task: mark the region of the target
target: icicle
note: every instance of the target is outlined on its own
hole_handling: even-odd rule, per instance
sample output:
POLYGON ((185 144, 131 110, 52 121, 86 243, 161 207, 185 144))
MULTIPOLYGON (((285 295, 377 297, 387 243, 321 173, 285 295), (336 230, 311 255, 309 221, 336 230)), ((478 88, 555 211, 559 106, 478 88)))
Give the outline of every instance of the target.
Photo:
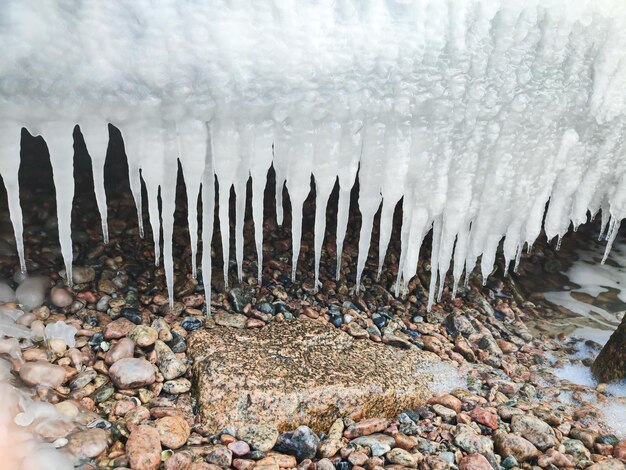
POLYGON ((163 122, 150 122, 141 125, 142 131, 138 138, 142 139, 140 146, 141 150, 139 157, 139 166, 146 189, 148 200, 148 208, 149 220, 153 235, 154 253, 154 260, 155 266, 160 266, 161 250, 160 242, 161 226, 161 219, 159 215, 159 206, 158 199, 163 178, 165 150, 165 144, 163 122))
POLYGON ((243 270, 243 262, 244 240, 243 234, 246 199, 247 180, 248 175, 246 172, 246 179, 238 178, 234 185, 235 197, 235 251, 237 267, 237 274, 239 282, 242 282, 243 270))
POLYGON ((349 212, 351 191, 355 183, 358 166, 362 150, 362 136, 360 131, 363 125, 361 121, 351 121, 342 127, 342 131, 340 149, 340 153, 338 161, 338 176, 339 188, 336 233, 336 251, 337 255, 336 266, 336 280, 339 280, 341 275, 341 259, 344 241, 347 228, 349 212))
POLYGON ((97 206, 100 214, 104 244, 108 244, 109 240, 108 224, 107 219, 107 205, 104 181, 104 170, 109 140, 109 132, 107 123, 98 121, 87 121, 80 124, 80 130, 83 137, 92 162, 92 169, 97 206))
POLYGON ((433 239, 431 257, 431 274, 429 291, 427 311, 431 311, 434 301, 437 281, 438 265, 441 235, 443 222, 443 218, 440 216, 435 219, 433 225, 433 239))
MULTIPOLYGON (((206 124, 206 129, 204 132, 206 139, 206 150, 204 156, 204 170, 202 174, 202 258, 201 263, 203 284, 205 296, 205 305, 207 314, 211 314, 211 283, 212 271, 211 244, 213 235, 214 221, 215 181, 215 176, 213 170, 213 152, 212 148, 211 135, 206 124)), ((201 159, 201 155, 195 158, 201 159)))
POLYGON ((174 276, 173 253, 173 233, 177 178, 178 170, 177 159, 178 151, 176 137, 175 123, 172 121, 165 121, 162 133, 163 137, 163 152, 164 160, 162 164, 163 168, 163 175, 160 184, 161 201, 162 207, 161 214, 163 229, 163 252, 164 268, 167 286, 169 304, 170 308, 174 308, 174 276))
POLYGON ((197 207, 198 197, 205 167, 205 156, 207 152, 207 131, 206 124, 198 120, 183 120, 177 124, 177 133, 179 138, 180 158, 185 182, 187 199, 188 225, 191 247, 192 276, 195 278, 197 274, 197 261, 198 227, 197 207))
POLYGON ((361 277, 368 255, 371 239, 373 220, 381 202, 380 183, 379 175, 384 153, 385 134, 386 130, 385 125, 379 122, 372 122, 365 125, 365 134, 363 139, 364 145, 359 174, 359 208, 362 220, 359 241, 359 250, 357 262, 356 289, 359 290, 361 277))
POLYGON ((18 173, 20 165, 20 149, 21 127, 15 124, 11 125, 9 124, 0 126, 0 172, 6 189, 11 221, 12 222, 21 271, 26 272, 23 235, 23 231, 22 212, 20 202, 18 173))
POLYGON ((229 205, 230 187, 223 183, 221 185, 218 179, 218 213, 223 255, 223 268, 224 284, 226 288, 229 286, 228 271, 229 273, 230 247, 230 234, 229 211, 229 205))
POLYGON ((601 265, 605 263, 610 253, 611 249, 619 230, 621 224, 621 220, 616 220, 618 219, 611 218, 609 225, 609 229, 607 237, 607 243, 603 257, 601 261, 601 265))
POLYGON ((73 250, 71 234, 71 216, 74 192, 73 158, 74 154, 72 130, 74 126, 70 123, 61 121, 46 122, 42 127, 42 133, 47 145, 52 166, 54 183, 56 194, 57 215, 59 239, 65 266, 67 283, 71 287, 73 283, 72 267, 73 257, 73 250))

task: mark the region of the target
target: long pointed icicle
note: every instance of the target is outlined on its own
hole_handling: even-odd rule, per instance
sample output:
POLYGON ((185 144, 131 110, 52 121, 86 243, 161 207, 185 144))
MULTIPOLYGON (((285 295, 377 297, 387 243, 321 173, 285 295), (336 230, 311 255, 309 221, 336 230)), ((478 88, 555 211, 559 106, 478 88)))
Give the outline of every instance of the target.
POLYGON ((179 141, 179 156, 183 170, 187 199, 188 225, 190 237, 192 270, 192 275, 195 279, 197 268, 198 225, 197 206, 199 193, 205 169, 205 157, 207 150, 207 137, 206 124, 198 120, 185 120, 178 123, 177 130, 179 141))
POLYGON ((59 238, 66 271, 66 278, 69 286, 73 285, 73 273, 72 269, 73 257, 73 250, 71 232, 71 216, 74 193, 73 157, 74 153, 72 133, 68 131, 74 127, 66 122, 49 122, 42 126, 42 133, 48 149, 53 172, 54 183, 56 190, 56 197, 58 228, 59 238))
POLYGON ((21 127, 17 125, 0 126, 0 170, 7 193, 10 216, 13 227, 16 246, 20 264, 20 270, 26 273, 26 268, 23 235, 23 222, 19 191, 19 182, 18 175, 20 163, 20 151, 21 127))
POLYGON ((272 162, 273 154, 273 142, 274 136, 273 121, 265 120, 257 126, 255 130, 253 154, 251 162, 250 172, 252 180, 252 215, 254 223, 255 244, 257 253, 257 281, 260 286, 262 282, 263 258, 263 233, 264 211, 264 194, 268 172, 272 162))
POLYGON ((101 218, 101 223, 104 243, 108 245, 109 239, 108 225, 107 218, 107 205, 105 189, 104 172, 104 168, 109 140, 109 132, 107 123, 98 121, 90 121, 88 122, 82 122, 79 127, 85 141, 86 146, 92 162, 92 170, 94 182, 94 189, 98 208, 101 218))
POLYGON ((205 296, 206 313, 211 314, 211 286, 212 268, 211 245, 213 236, 214 220, 215 188, 215 177, 213 169, 213 151, 210 139, 210 134, 207 123, 205 129, 203 133, 206 143, 204 154, 200 154, 196 158, 205 160, 204 170, 202 174, 202 257, 201 261, 202 273, 202 278, 205 296))

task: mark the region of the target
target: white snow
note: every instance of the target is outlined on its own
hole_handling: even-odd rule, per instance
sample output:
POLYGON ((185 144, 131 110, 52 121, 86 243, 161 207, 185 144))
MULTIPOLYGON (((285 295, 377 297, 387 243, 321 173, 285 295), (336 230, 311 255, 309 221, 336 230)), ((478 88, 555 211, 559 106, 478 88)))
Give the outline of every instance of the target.
MULTIPOLYGON (((129 163, 131 185, 142 234, 140 175, 147 189, 149 218, 155 243, 155 263, 161 262, 160 233, 163 229, 163 261, 171 302, 173 281, 172 236, 174 191, 179 157, 187 184, 193 265, 196 254, 195 202, 201 182, 203 205, 212 207, 216 174, 225 278, 229 275, 230 231, 228 208, 231 187, 235 196, 235 255, 238 279, 242 277, 244 203, 248 179, 252 176, 253 216, 260 276, 262 257, 262 193, 270 163, 276 172, 277 222, 282 223, 282 194, 286 188, 292 209, 292 274, 295 278, 302 232, 302 205, 310 191, 311 175, 316 185, 315 274, 317 279, 322 250, 327 196, 337 180, 340 186, 337 231, 338 277, 350 194, 358 173, 361 226, 357 275, 357 288, 369 252, 374 216, 382 204, 378 261, 383 267, 394 207, 401 201, 403 212, 398 290, 404 292, 416 270, 422 240, 432 228, 430 305, 441 294, 444 277, 451 268, 456 284, 478 264, 484 279, 491 273, 500 241, 507 261, 513 261, 538 238, 544 218, 547 237, 560 237, 601 209, 609 230, 607 252, 626 213, 626 162, 623 139, 626 105, 626 4, 621 0, 320 0, 259 0, 254 2, 147 0, 106 2, 4 1, 0 25, 3 59, 0 65, 0 171, 7 189, 18 254, 25 269, 17 176, 20 127, 43 136, 50 151, 56 189, 60 242, 67 271, 71 271, 72 131, 78 123, 93 161, 96 197, 102 220, 103 239, 107 241, 107 215, 102 172, 110 122, 121 130, 129 163), (157 203, 159 191, 163 200, 162 228, 157 203)), ((204 210, 202 267, 205 287, 210 280, 210 235, 204 233, 214 222, 204 210)))

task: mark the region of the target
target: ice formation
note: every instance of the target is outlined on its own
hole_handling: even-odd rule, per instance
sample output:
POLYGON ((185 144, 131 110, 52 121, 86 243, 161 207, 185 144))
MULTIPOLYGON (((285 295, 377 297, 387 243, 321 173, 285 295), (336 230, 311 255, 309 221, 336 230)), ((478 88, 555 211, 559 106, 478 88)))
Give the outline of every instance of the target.
MULTIPOLYGON (((263 197, 267 170, 272 164, 276 174, 277 219, 283 223, 282 195, 286 187, 292 205, 293 277, 296 273, 302 230, 302 205, 315 179, 315 273, 318 277, 328 195, 338 181, 337 265, 345 235, 350 191, 358 178, 358 204, 362 217, 357 274, 358 287, 367 257, 375 215, 380 209, 379 273, 383 266, 396 203, 402 203, 401 251, 397 290, 404 292, 416 271, 422 240, 432 230, 430 305, 441 294, 446 273, 452 268, 454 286, 479 263, 483 278, 491 273, 500 242, 507 263, 518 262, 522 248, 531 246, 544 226, 548 238, 560 237, 601 210, 610 245, 626 212, 626 162, 623 139, 626 105, 626 4, 621 0, 303 0, 260 0, 254 2, 147 0, 109 2, 5 0, 0 25, 3 59, 0 65, 0 170, 5 184, 22 267, 24 262, 18 179, 21 126, 48 143, 56 188, 60 241, 67 271, 71 272, 72 130, 78 123, 93 161, 96 197, 102 218, 103 240, 107 241, 106 206, 102 169, 107 149, 109 123, 121 129, 142 232, 141 180, 147 189, 149 221, 154 235, 156 264, 162 256, 171 301, 173 280, 172 232, 177 160, 181 162, 189 195, 189 217, 194 271, 197 240, 196 197, 202 186, 204 247, 210 245, 215 176, 225 278, 228 282, 230 226, 228 204, 232 187, 236 201, 234 256, 239 279, 242 275, 244 209, 248 178, 252 178, 252 205, 260 277, 262 259, 263 197), (159 192, 162 199, 162 228, 157 204, 159 192), (163 255, 158 238, 162 229, 163 255)), ((202 250, 205 287, 210 279, 210 249, 202 250)))

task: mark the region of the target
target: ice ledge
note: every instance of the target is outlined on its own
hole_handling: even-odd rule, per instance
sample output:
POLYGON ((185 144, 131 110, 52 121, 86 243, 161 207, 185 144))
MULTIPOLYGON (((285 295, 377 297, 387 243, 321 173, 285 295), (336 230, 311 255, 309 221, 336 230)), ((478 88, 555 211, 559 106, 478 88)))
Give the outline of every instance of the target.
MULTIPOLYGON (((626 212, 626 161, 623 144, 626 72, 626 5, 620 0, 583 1, 559 0, 342 1, 260 1, 235 7, 226 2, 77 2, 71 7, 57 1, 31 3, 9 0, 3 7, 0 37, 6 55, 0 65, 0 170, 5 184, 21 263, 25 269, 17 176, 21 126, 46 139, 54 172, 61 248, 71 280, 72 242, 70 224, 72 200, 72 128, 78 122, 93 161, 96 199, 102 216, 103 240, 108 239, 103 169, 108 141, 107 122, 122 130, 142 232, 141 183, 147 188, 150 225, 155 235, 155 262, 161 260, 160 230, 165 241, 162 254, 171 302, 173 298, 172 226, 176 167, 180 157, 191 202, 201 189, 204 205, 202 240, 209 247, 213 223, 213 194, 217 190, 224 259, 230 259, 227 200, 232 186, 236 193, 235 255, 241 279, 245 190, 249 176, 253 181, 253 213, 260 276, 262 261, 262 194, 270 164, 277 174, 277 216, 282 223, 281 193, 286 186, 292 205, 293 269, 294 277, 302 230, 301 211, 313 176, 316 184, 315 273, 319 268, 327 199, 335 183, 339 181, 338 255, 344 238, 350 191, 358 177, 362 224, 357 275, 357 288, 369 248, 374 215, 382 204, 379 270, 383 267, 395 204, 403 201, 402 248, 397 291, 403 291, 416 270, 422 239, 433 229, 430 306, 440 292, 451 265, 455 284, 480 261, 482 277, 490 275, 501 240, 507 264, 518 261, 522 248, 531 246, 543 227, 549 238, 560 237, 601 210, 609 247, 626 212), (159 187, 163 197, 162 228, 156 203, 159 187)), ((192 204, 190 222, 194 275, 197 230, 192 204)), ((203 253, 201 268, 210 272, 210 257, 203 253)))

